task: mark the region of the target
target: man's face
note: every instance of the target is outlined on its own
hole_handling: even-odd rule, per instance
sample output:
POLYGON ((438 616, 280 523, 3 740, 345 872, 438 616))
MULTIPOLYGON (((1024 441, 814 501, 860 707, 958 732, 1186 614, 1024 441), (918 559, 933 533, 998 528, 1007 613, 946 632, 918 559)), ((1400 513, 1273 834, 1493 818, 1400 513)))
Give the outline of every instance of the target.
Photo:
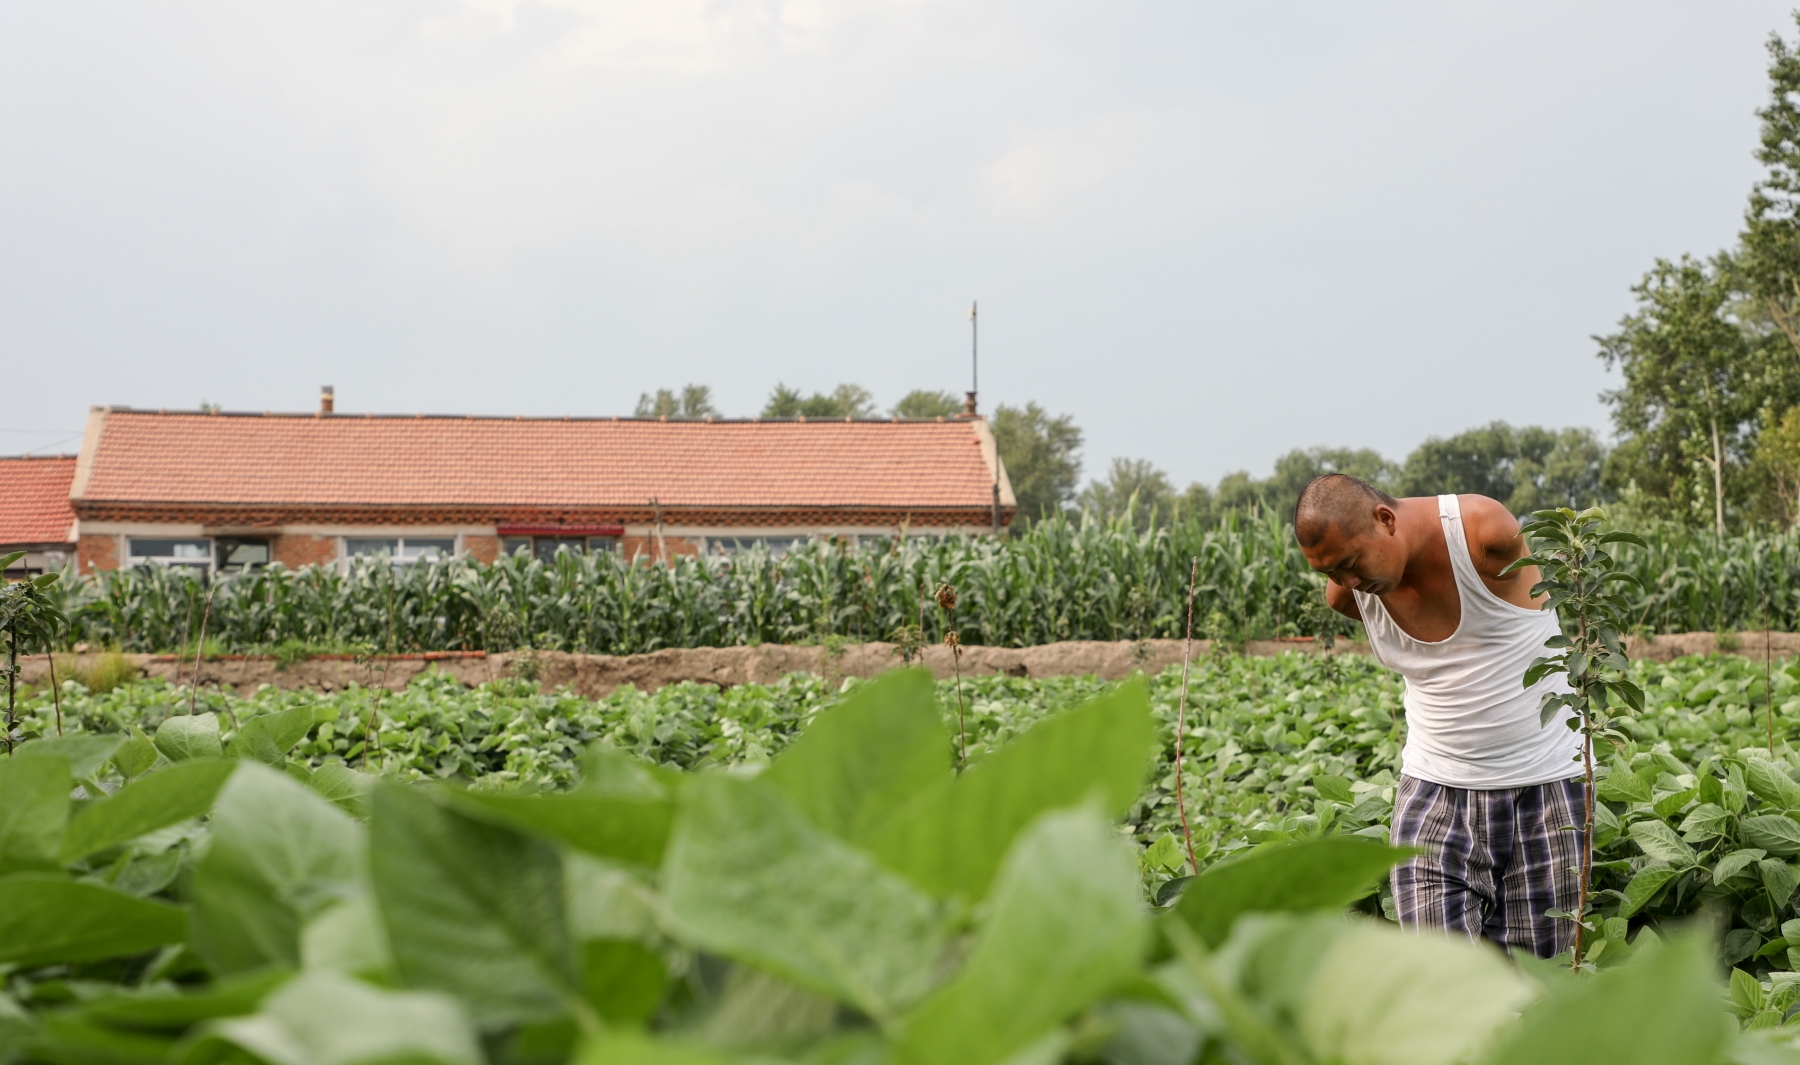
POLYGON ((1384 506, 1377 508, 1376 519, 1369 528, 1356 536, 1346 535, 1340 526, 1333 524, 1319 543, 1301 550, 1310 566, 1344 588, 1374 595, 1385 595, 1397 586, 1405 571, 1406 557, 1392 512, 1384 506))

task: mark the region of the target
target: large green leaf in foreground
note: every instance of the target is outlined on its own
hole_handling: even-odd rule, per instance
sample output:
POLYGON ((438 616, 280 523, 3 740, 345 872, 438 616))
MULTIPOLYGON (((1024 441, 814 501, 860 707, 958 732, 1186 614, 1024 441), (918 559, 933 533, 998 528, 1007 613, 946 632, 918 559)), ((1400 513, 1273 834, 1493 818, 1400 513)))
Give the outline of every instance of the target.
POLYGON ((1109 819, 1122 815, 1138 797, 1148 765, 1155 732, 1142 679, 1134 679, 1081 707, 1041 722, 960 777, 937 784, 891 817, 872 844, 883 863, 936 894, 980 899, 1017 833, 1042 812, 1093 800, 1109 819))
POLYGON ((174 764, 128 785, 112 795, 86 806, 72 819, 62 845, 62 858, 68 862, 176 823, 205 814, 213 807, 216 797, 237 764, 232 761, 197 759, 174 764))
MULTIPOLYGON (((285 775, 249 761, 238 765, 217 801, 210 846, 193 875, 193 948, 219 973, 239 972, 270 964, 299 965, 299 931, 309 918, 354 891, 362 866, 363 830, 348 815, 285 775)), ((133 788, 155 781, 154 775, 133 788)))
POLYGON ((596 856, 650 868, 660 865, 674 816, 674 803, 670 797, 643 797, 579 790, 573 792, 529 795, 470 791, 447 794, 446 798, 473 816, 514 826, 596 856))
POLYGON ((24 870, 53 870, 60 866, 58 858, 67 820, 73 783, 68 762, 59 757, 22 758, 0 758, 0 874, 24 870))
POLYGON ((1584 980, 1570 982, 1523 1014, 1518 1029, 1491 1060, 1490 1065, 1699 1065, 1716 1061, 1731 1027, 1719 1005, 1720 988, 1713 973, 1713 947, 1709 938, 1698 928, 1662 944, 1644 944, 1629 963, 1584 980))
POLYGON ((951 740, 939 714, 935 683, 924 670, 897 670, 861 687, 842 702, 820 712, 792 745, 775 760, 762 778, 786 795, 792 805, 822 830, 853 843, 866 844, 895 811, 923 791, 949 779, 951 740))
POLYGON ((1177 915, 1198 933, 1207 946, 1215 947, 1224 942, 1238 916, 1251 912, 1299 912, 1342 908, 1367 894, 1386 871, 1415 852, 1363 837, 1341 836, 1266 847, 1207 869, 1189 885, 1176 908, 1177 915))
POLYGON ((0 961, 26 965, 89 961, 134 954, 184 940, 187 928, 186 914, 181 908, 120 893, 98 885, 73 881, 55 874, 22 873, 0 878, 0 961))
POLYGON ((880 1021, 892 1022, 899 1010, 927 991, 948 939, 939 903, 862 852, 816 829, 765 782, 710 774, 694 779, 684 791, 682 817, 665 866, 665 889, 671 913, 686 936, 703 948, 766 968, 815 991, 853 1004, 880 1021))
POLYGON ((474 1033, 452 998, 434 993, 386 991, 333 973, 308 973, 270 995, 257 1015, 220 1021, 211 1030, 211 1038, 236 1045, 271 1065, 370 1065, 374 1063, 406 1063, 410 1065, 480 1065, 484 1060, 474 1033))
POLYGON ((994 885, 989 919, 960 973, 911 1016, 893 1054, 894 1065, 983 1065, 1004 1061, 1130 977, 1140 966, 1147 938, 1134 861, 1111 827, 1090 807, 1045 814, 1020 835, 994 885))
POLYGON ((426 789, 384 783, 373 792, 370 834, 370 875, 397 972, 409 986, 455 994, 479 1025, 559 1016, 580 996, 577 968, 567 932, 561 859, 549 844, 514 829, 466 815, 426 789))

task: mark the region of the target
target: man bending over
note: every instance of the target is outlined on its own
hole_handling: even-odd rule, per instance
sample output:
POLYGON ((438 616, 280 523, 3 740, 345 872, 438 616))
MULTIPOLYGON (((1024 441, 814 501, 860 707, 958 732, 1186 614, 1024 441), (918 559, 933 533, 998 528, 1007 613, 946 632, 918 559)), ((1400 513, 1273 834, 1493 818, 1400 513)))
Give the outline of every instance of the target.
POLYGON ((1313 480, 1300 495, 1295 517, 1295 536, 1310 566, 1329 577, 1325 595, 1331 609, 1362 622, 1375 658, 1404 677, 1408 731, 1392 822, 1392 841, 1425 852, 1395 867, 1391 884, 1401 925, 1441 927, 1549 958, 1571 947, 1575 925, 1545 916, 1547 909, 1571 911, 1577 906, 1583 797, 1577 773, 1581 739, 1558 718, 1540 727, 1539 706, 1545 692, 1568 689, 1560 674, 1526 690, 1522 676, 1561 628, 1555 611, 1541 609, 1529 592, 1539 579, 1535 566, 1501 575, 1527 549, 1517 521, 1500 502, 1478 495, 1394 498, 1355 477, 1336 473, 1313 480))

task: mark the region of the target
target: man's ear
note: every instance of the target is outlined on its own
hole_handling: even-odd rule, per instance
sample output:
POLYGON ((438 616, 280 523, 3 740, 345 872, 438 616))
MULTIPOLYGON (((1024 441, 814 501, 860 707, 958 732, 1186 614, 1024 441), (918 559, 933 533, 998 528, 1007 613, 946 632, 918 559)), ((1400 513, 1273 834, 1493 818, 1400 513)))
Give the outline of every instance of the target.
POLYGON ((1398 516, 1392 508, 1383 503, 1375 506, 1373 515, 1376 523, 1383 528, 1387 535, 1396 535, 1398 526, 1398 516))

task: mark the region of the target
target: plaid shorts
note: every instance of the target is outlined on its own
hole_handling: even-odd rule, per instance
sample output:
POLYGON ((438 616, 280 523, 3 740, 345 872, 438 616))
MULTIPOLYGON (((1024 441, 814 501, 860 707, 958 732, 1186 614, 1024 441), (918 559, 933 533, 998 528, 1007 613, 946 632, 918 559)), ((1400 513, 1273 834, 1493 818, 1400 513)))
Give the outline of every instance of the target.
POLYGON ((1401 926, 1443 928, 1548 958, 1572 947, 1574 923, 1544 916, 1551 908, 1572 912, 1578 903, 1584 787, 1579 779, 1515 788, 1475 790, 1445 786, 1403 775, 1396 794, 1391 834, 1393 844, 1419 847, 1426 852, 1396 866, 1391 877, 1394 902, 1401 926))

